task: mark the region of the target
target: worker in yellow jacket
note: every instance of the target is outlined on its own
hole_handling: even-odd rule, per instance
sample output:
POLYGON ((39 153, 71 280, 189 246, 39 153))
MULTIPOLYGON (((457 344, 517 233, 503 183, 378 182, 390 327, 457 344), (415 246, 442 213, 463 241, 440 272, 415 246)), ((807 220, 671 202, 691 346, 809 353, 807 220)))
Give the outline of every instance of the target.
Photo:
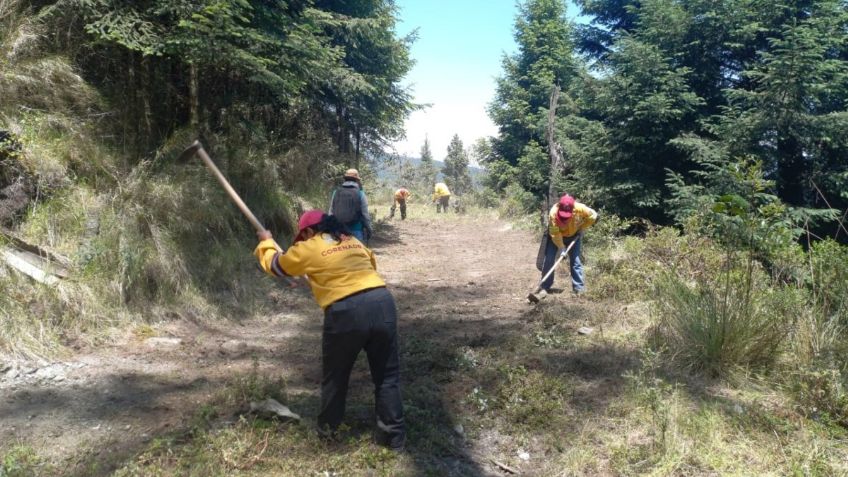
POLYGON ((441 211, 447 213, 450 199, 451 195, 450 191, 445 183, 441 182, 435 184, 433 197, 433 201, 436 205, 437 214, 441 211))
MULTIPOLYGON (((580 257, 583 232, 598 221, 598 213, 585 205, 576 201, 572 196, 565 194, 560 198, 559 202, 552 207, 549 214, 549 227, 542 271, 543 277, 553 266, 559 255, 563 255, 567 246, 573 242, 569 255, 570 269, 572 281, 572 290, 577 294, 583 293, 585 289, 583 270, 580 257)), ((544 290, 549 291, 554 281, 553 273, 541 284, 544 290)))
POLYGON ((405 443, 405 430, 399 380, 399 365, 396 305, 382 278, 377 274, 374 254, 334 217, 317 210, 305 212, 299 219, 299 232, 289 250, 280 252, 269 231, 259 232, 260 242, 254 252, 265 273, 281 277, 305 275, 318 305, 323 309, 321 409, 318 418, 319 429, 323 435, 332 435, 342 422, 351 370, 361 349, 365 348, 375 389, 377 425, 380 440, 394 450, 402 450, 405 443))
POLYGON ((395 213, 396 207, 400 207, 401 219, 405 221, 406 215, 406 201, 411 195, 410 191, 404 188, 400 188, 394 192, 393 196, 394 200, 393 204, 390 210, 389 218, 393 218, 395 213))

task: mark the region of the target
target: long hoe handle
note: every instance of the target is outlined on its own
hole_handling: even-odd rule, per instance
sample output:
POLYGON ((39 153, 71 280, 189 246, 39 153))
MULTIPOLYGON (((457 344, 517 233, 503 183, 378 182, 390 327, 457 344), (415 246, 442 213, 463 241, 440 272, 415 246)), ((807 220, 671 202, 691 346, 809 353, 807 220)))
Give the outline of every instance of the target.
POLYGON ((197 140, 180 156, 189 156, 195 153, 199 156, 206 166, 212 173, 233 201, 253 226, 258 233, 266 230, 233 188, 206 152, 201 143, 197 140))
MULTIPOLYGON (((180 155, 181 160, 197 154, 212 173, 236 205, 241 211, 252 225, 257 232, 261 232, 266 230, 249 208, 244 202, 223 174, 217 167, 205 150, 199 140, 195 140, 193 144, 180 155)), ((285 277, 284 280, 290 287, 296 287, 297 283, 285 277)), ((275 248, 279 251, 283 249, 274 241, 275 248)))
POLYGON ((538 293, 541 289, 542 285, 556 269, 560 263, 569 253, 575 242, 576 241, 572 241, 568 246, 563 254, 561 254, 559 258, 550 269, 542 278, 534 293, 538 293))

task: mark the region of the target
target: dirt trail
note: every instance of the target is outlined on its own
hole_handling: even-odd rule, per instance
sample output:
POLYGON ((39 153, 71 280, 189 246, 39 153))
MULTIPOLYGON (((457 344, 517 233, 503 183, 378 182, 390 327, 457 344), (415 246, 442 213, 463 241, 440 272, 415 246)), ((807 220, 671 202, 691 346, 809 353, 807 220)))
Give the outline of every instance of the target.
MULTIPOLYGON (((309 418, 316 413, 319 375, 321 313, 309 296, 275 291, 269 298, 277 303, 279 315, 213 323, 200 316, 186 316, 159 329, 161 337, 181 340, 152 342, 133 336, 58 363, 11 363, 0 368, 0 444, 23 443, 75 474, 103 473, 124 461, 153 438, 186 427, 192 415, 236 375, 249 372, 255 358, 262 372, 285 376, 293 410, 309 418)), ((395 294, 400 312, 402 344, 417 335, 450 335, 459 340, 482 340, 504 326, 515 328, 529 308, 524 298, 538 276, 534 266, 536 244, 528 232, 512 230, 508 223, 480 218, 450 216, 392 222, 382 227, 372 245, 378 256, 378 268, 395 294)), ((358 391, 367 393, 367 377, 354 377, 358 391)), ((356 374, 364 374, 364 368, 357 366, 356 374)))

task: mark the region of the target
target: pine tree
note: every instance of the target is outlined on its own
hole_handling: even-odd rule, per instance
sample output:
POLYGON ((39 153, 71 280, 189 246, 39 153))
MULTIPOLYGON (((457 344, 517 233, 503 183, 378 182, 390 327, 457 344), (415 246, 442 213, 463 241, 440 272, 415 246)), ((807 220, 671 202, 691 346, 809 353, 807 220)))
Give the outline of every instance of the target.
POLYGON ((418 170, 416 174, 420 190, 430 190, 435 182, 438 171, 434 163, 429 141, 430 140, 426 137, 421 149, 420 154, 420 162, 418 166, 418 170))
POLYGON ((470 191, 472 185, 469 170, 469 159, 462 142, 458 135, 454 134, 447 149, 447 155, 444 161, 444 166, 442 170, 446 183, 453 194, 462 195, 470 191))
MULTIPOLYGON (((548 146, 545 136, 545 127, 550 94, 553 87, 568 89, 576 74, 571 37, 571 26, 565 15, 565 3, 561 0, 527 0, 519 5, 519 12, 515 24, 515 38, 518 45, 518 53, 503 59, 503 76, 498 79, 496 96, 489 108, 489 113, 500 132, 493 144, 495 152, 505 164, 491 167, 492 172, 508 173, 510 166, 518 168, 522 173, 517 176, 521 186, 542 198, 546 195, 550 166, 548 161, 540 160, 545 154, 548 146)), ((505 176, 494 179, 494 183, 504 185, 514 178, 505 176)))
POLYGON ((840 197, 848 187, 848 141, 844 133, 848 120, 848 17, 845 2, 837 0, 821 0, 808 7, 786 4, 779 9, 784 15, 783 22, 768 39, 768 49, 762 52, 759 61, 742 74, 752 87, 730 91, 731 104, 719 127, 723 139, 729 143, 731 155, 752 154, 764 161, 765 169, 776 182, 776 190, 781 199, 794 206, 824 205, 813 184, 821 183, 836 205, 846 204, 845 197, 840 197))

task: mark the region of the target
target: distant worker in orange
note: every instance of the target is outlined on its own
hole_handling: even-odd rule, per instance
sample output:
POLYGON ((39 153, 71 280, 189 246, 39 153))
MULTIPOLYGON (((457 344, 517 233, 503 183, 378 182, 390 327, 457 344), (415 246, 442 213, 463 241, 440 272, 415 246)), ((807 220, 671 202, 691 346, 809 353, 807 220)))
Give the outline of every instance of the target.
POLYGON ((448 210, 451 194, 447 186, 444 182, 440 182, 435 184, 434 188, 433 201, 436 205, 437 214, 441 211, 448 212, 448 210))
POLYGON ((389 218, 393 218, 395 213, 396 207, 399 206, 402 220, 405 220, 406 216, 406 201, 411 195, 410 191, 404 188, 400 188, 394 192, 394 201, 392 206, 390 212, 389 218))

